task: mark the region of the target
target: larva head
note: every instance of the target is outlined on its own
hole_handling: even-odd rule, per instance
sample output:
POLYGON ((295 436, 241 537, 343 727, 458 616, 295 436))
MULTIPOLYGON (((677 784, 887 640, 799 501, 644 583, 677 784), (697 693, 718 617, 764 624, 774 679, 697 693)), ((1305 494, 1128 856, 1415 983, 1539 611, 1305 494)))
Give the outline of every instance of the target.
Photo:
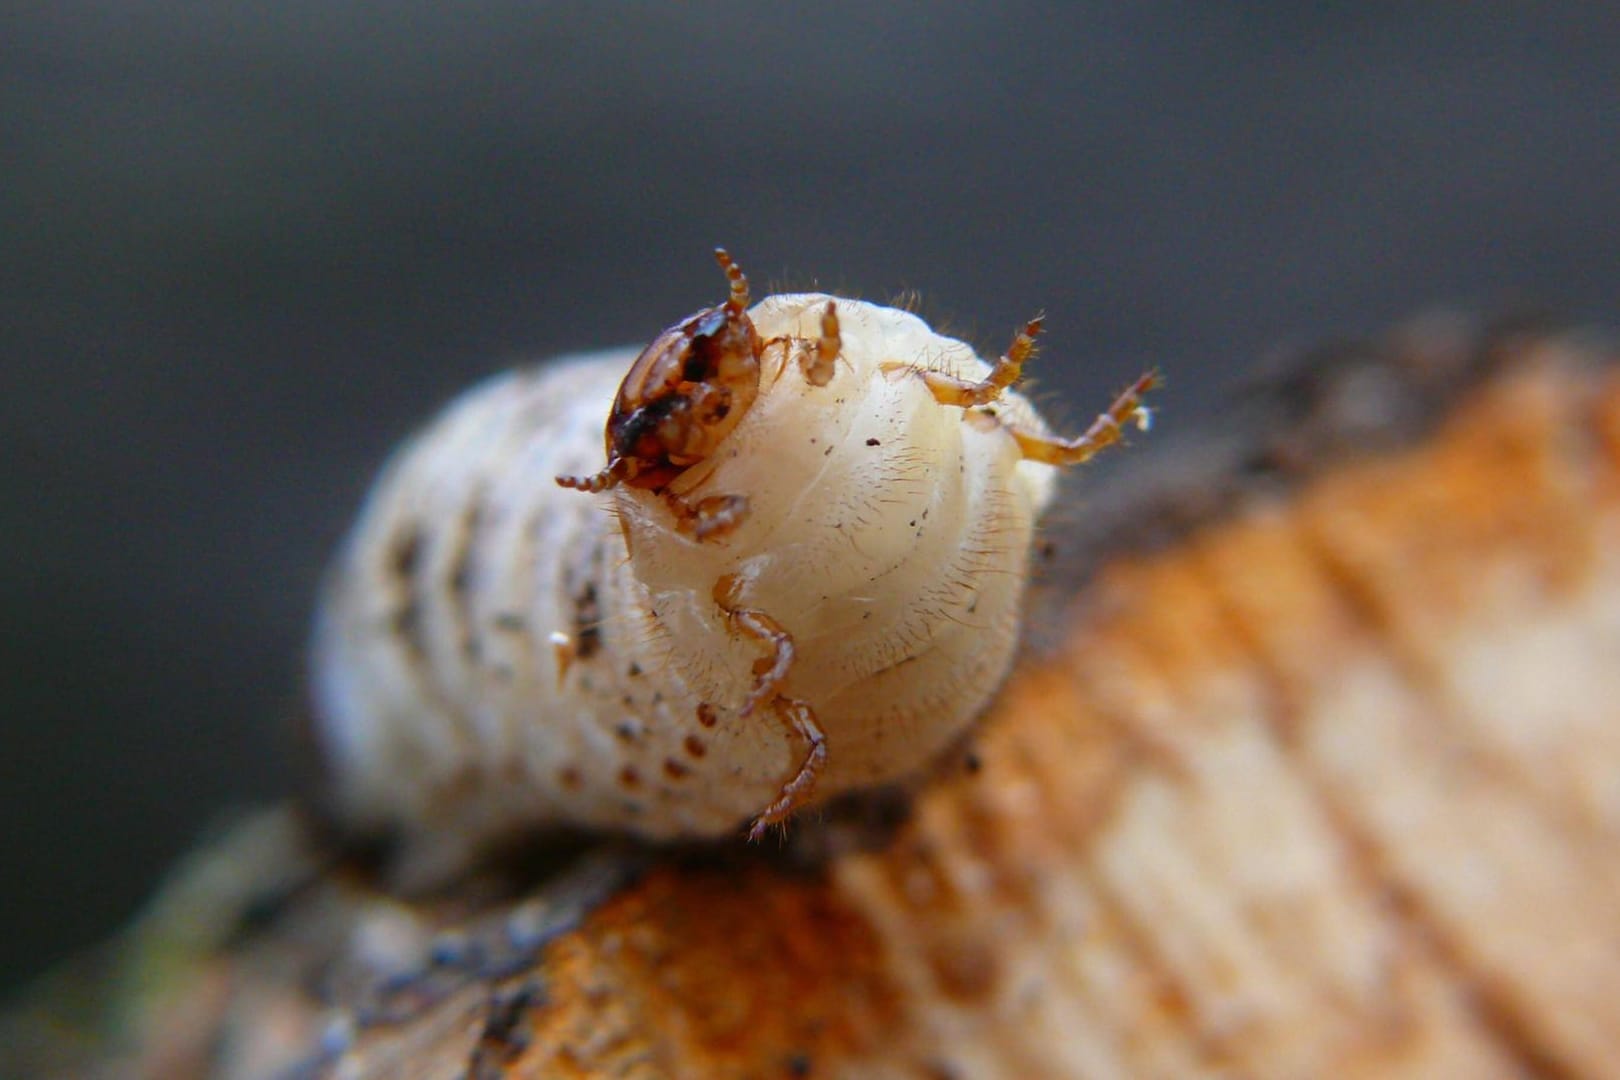
POLYGON ((619 484, 662 492, 677 475, 711 455, 753 404, 759 392, 761 341, 748 315, 749 293, 747 278, 722 248, 715 255, 730 282, 730 295, 723 304, 702 310, 659 334, 637 357, 623 380, 604 429, 608 466, 600 473, 579 483, 559 478, 567 486, 599 490, 619 484))

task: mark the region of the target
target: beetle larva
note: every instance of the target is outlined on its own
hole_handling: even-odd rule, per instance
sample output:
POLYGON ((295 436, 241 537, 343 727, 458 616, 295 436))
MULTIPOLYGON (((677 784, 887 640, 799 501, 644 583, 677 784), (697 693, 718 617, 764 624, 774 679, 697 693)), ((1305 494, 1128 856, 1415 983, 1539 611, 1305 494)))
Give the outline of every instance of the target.
POLYGON ((903 310, 817 294, 768 296, 750 310, 746 277, 719 251, 731 296, 668 329, 642 352, 610 352, 498 377, 466 394, 391 460, 325 587, 314 643, 313 701, 338 813, 352 828, 391 831, 453 862, 504 836, 550 826, 619 829, 654 838, 718 836, 752 821, 751 837, 819 799, 918 773, 961 735, 986 704, 1011 664, 1034 524, 1053 493, 1055 465, 1079 463, 1118 439, 1122 424, 1149 420, 1141 398, 1157 381, 1146 373, 1076 440, 1055 438, 1027 400, 1012 390, 1041 325, 1032 320, 993 365, 903 310), (605 416, 608 463, 596 457, 605 416))

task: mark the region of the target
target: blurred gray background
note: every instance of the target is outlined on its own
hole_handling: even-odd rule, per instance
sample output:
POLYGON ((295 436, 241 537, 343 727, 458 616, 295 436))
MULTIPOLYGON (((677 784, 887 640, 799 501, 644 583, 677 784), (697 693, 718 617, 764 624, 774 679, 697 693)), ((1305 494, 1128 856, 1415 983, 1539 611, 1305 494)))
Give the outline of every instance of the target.
POLYGON ((1233 377, 1276 348, 1369 331, 1441 303, 1485 311, 1530 300, 1620 325, 1620 24, 1599 5, 1560 7, 1358 5, 1353 12, 1195 4, 931 7, 632 5, 278 3, 103 3, 8 4, 0 15, 0 462, 0 868, 0 977, 9 985, 111 930, 221 810, 285 792, 293 781, 283 723, 296 701, 303 634, 319 572, 377 465, 394 442, 479 374, 567 350, 639 341, 721 294, 708 249, 726 243, 760 284, 831 286, 881 300, 916 286, 926 314, 992 349, 1036 309, 1050 316, 1041 380, 1076 421, 1148 362, 1171 373, 1161 424, 1195 423, 1233 377))

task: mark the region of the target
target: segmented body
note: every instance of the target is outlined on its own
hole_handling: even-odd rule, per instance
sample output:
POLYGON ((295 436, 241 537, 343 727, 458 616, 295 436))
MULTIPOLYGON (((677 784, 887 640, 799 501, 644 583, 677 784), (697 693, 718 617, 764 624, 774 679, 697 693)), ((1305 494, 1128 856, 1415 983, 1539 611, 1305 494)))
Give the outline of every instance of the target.
POLYGON ((811 780, 792 807, 918 773, 959 737, 984 708, 1012 661, 1034 527, 1053 490, 1054 469, 1030 459, 1020 441, 1049 439, 1028 401, 999 387, 992 407, 944 406, 924 371, 969 383, 987 378, 992 366, 904 311, 848 300, 816 295, 777 295, 747 312, 759 334, 759 395, 709 456, 682 471, 660 495, 626 484, 593 494, 562 490, 552 477, 588 472, 601 462, 602 428, 635 351, 598 354, 497 378, 467 393, 396 456, 379 481, 327 584, 312 653, 315 709, 338 812, 353 828, 397 832, 435 859, 456 862, 505 835, 551 826, 619 829, 655 839, 731 835, 780 797, 797 768, 811 780), (737 613, 766 613, 792 643, 783 681, 758 693, 771 659, 737 613), (693 536, 687 507, 714 495, 742 500, 747 512, 717 536, 693 536), (824 736, 824 757, 809 774, 804 739, 771 706, 806 708, 824 736), (841 327, 836 363, 807 378, 822 326, 841 327))

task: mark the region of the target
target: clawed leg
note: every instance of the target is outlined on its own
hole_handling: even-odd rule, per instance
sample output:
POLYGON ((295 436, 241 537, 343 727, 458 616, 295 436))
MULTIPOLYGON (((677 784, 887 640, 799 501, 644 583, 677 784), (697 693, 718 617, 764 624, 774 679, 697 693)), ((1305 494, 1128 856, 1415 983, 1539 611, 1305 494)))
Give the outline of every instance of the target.
POLYGON ((747 516, 748 499, 741 495, 717 495, 690 502, 672 492, 665 491, 664 500, 675 516, 677 530, 700 541, 716 539, 734 531, 747 516))
MULTIPOLYGON (((666 489, 663 493, 664 500, 674 515, 677 531, 701 541, 722 537, 737 528, 746 517, 748 510, 748 499, 741 495, 718 495, 690 501, 666 489)), ((626 478, 625 467, 620 459, 615 459, 601 471, 590 476, 557 476, 556 483, 565 488, 595 493, 614 488, 626 478)))
POLYGON ((740 716, 747 717, 760 705, 776 698, 795 658, 793 638, 777 621, 760 611, 739 606, 742 580, 735 575, 725 575, 716 581, 712 597, 733 626, 771 650, 753 664, 755 683, 740 711, 740 716))
POLYGON ((561 631, 553 631, 548 636, 548 641, 552 648, 555 662, 557 690, 561 691, 568 673, 579 654, 577 645, 571 636, 561 631))
POLYGON ((821 318, 821 334, 813 350, 808 350, 801 354, 800 364, 803 375, 811 385, 819 387, 826 386, 833 378, 842 346, 840 328, 835 302, 828 301, 821 318))
POLYGON ((1043 317, 1038 316, 1030 320, 995 364, 985 380, 969 381, 943 372, 928 370, 922 372, 922 378, 937 401, 944 405, 966 408, 983 406, 997 399, 1002 391, 1016 383, 1021 376, 1023 366, 1033 353, 1036 339, 1042 329, 1043 317))
POLYGON ((759 842, 770 827, 784 821, 810 797, 825 766, 827 755, 826 737, 808 704, 794 699, 777 698, 772 707, 789 730, 807 745, 808 751, 796 774, 781 788, 776 799, 761 811, 749 829, 748 838, 751 842, 759 842))
POLYGON ((1147 431, 1151 423, 1151 410, 1141 401, 1145 394, 1162 384, 1162 380, 1156 369, 1145 373, 1115 399, 1107 411, 1099 415, 1086 432, 1072 440, 1020 431, 1015 427, 1009 428, 1025 459, 1062 466, 1084 463, 1102 450, 1121 441, 1123 424, 1134 422, 1139 430, 1147 431))
POLYGON ((738 715, 746 718, 762 705, 768 705, 779 719, 808 746, 806 755, 793 777, 784 784, 775 799, 761 811, 750 829, 749 840, 759 840, 767 828, 784 820, 808 799, 824 768, 827 754, 825 735, 808 703, 780 695, 780 688, 792 666, 795 654, 792 636, 775 620, 760 610, 740 607, 741 579, 729 574, 715 581, 713 599, 732 625, 770 650, 753 664, 754 684, 738 715))

